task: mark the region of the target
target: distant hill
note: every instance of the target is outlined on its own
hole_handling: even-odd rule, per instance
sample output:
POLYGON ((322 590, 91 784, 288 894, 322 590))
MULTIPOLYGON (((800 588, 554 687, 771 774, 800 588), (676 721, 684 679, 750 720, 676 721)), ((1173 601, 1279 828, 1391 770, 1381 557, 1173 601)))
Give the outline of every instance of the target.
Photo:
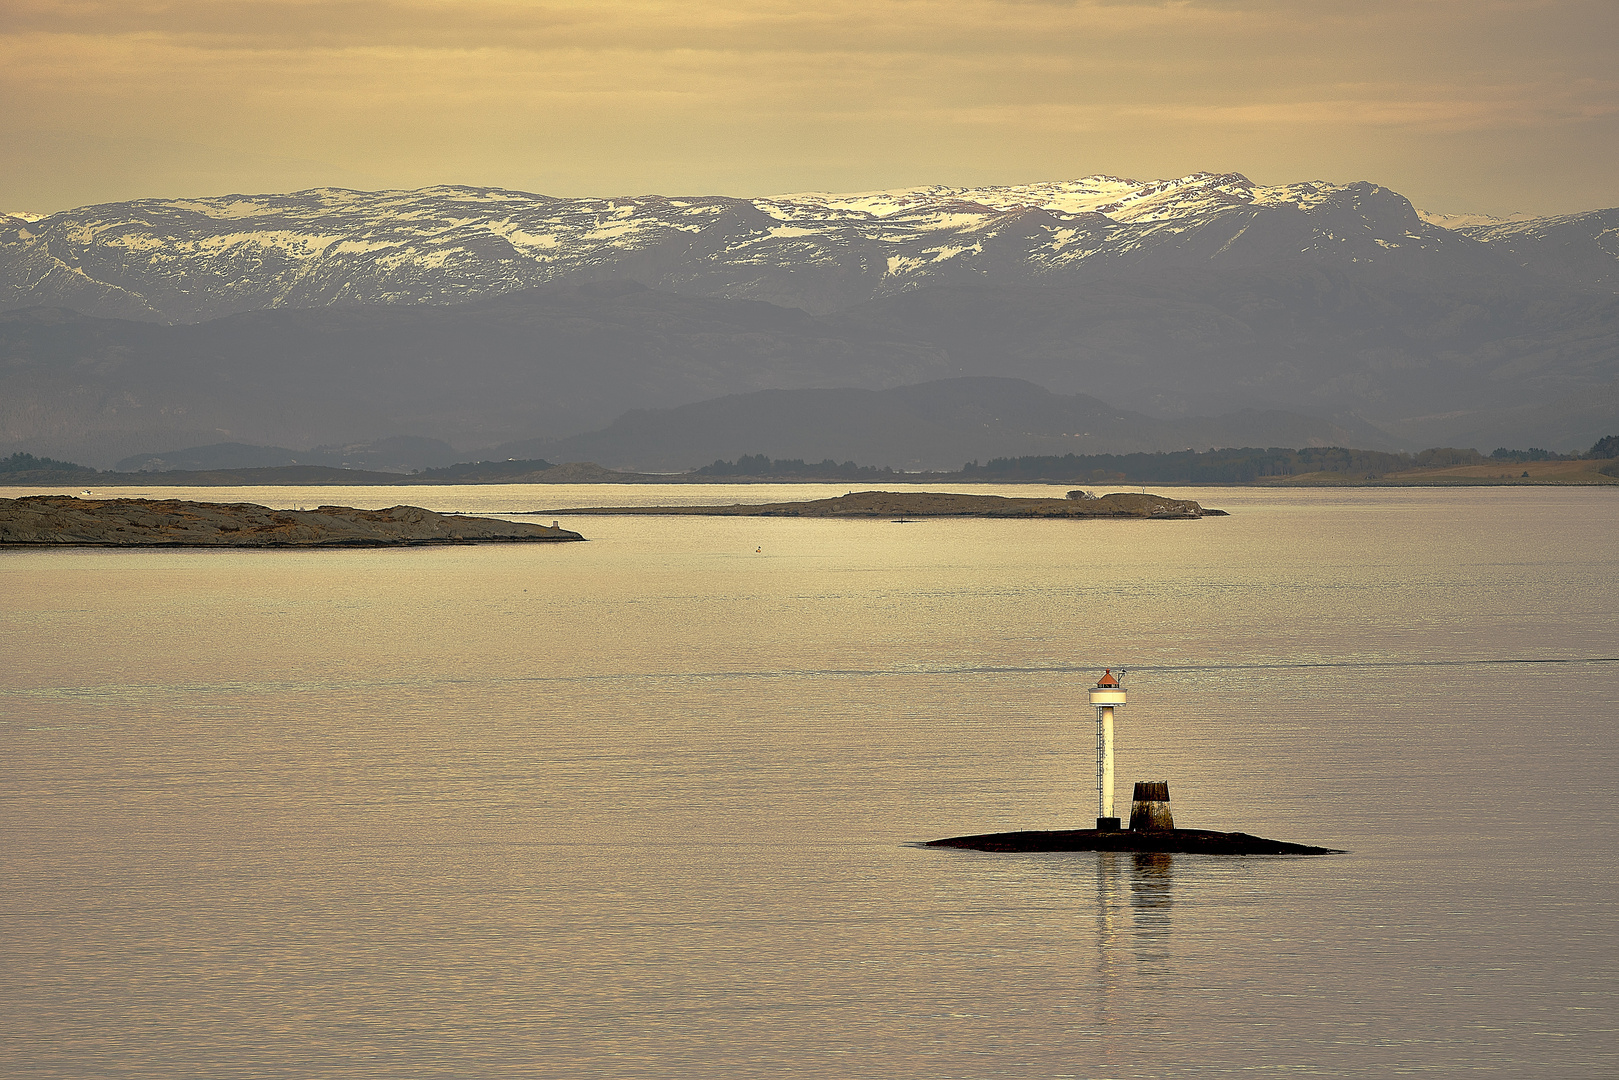
POLYGON ((1323 420, 1281 411, 1247 410, 1223 416, 1159 420, 1112 406, 1089 395, 1058 395, 1023 380, 979 377, 936 381, 882 390, 766 390, 665 409, 631 411, 602 430, 542 444, 516 443, 497 448, 496 456, 521 456, 541 448, 550 460, 592 460, 608 466, 653 471, 680 471, 749 452, 777 458, 859 460, 906 470, 954 470, 965 461, 1007 455, 1053 453, 1127 452, 1221 446, 1262 441, 1269 445, 1385 445, 1387 437, 1363 424, 1351 429, 1323 420))
POLYGON ((255 312, 182 327, 100 318, 48 307, 0 314, 0 451, 18 449, 111 463, 182 448, 244 443, 285 448, 361 444, 406 433, 472 449, 539 434, 567 435, 603 426, 628 409, 691 401, 776 385, 890 385, 956 373, 944 351, 831 325, 804 312, 757 302, 691 298, 620 283, 546 288, 457 306, 386 306, 255 312))
POLYGON ((229 442, 131 456, 114 463, 112 471, 135 472, 160 472, 180 470, 223 470, 308 465, 402 473, 456 463, 458 455, 450 445, 438 440, 406 436, 395 437, 344 446, 321 446, 302 451, 279 447, 229 442))
MULTIPOLYGON (((1539 442, 1544 433, 1514 428, 1509 411, 1580 395, 1619 379, 1619 296, 1539 282, 1512 284, 1493 279, 1415 279, 1351 264, 1177 272, 1117 277, 1077 286, 943 286, 879 300, 844 314, 851 327, 884 339, 909 341, 944 352, 968 374, 994 373, 1021 377, 1059 393, 1081 392, 1160 418, 1245 409, 1287 409, 1348 424, 1358 419, 1396 435, 1400 445, 1419 446, 1445 441, 1438 414, 1477 414, 1494 441, 1539 442)), ((1588 442, 1581 433, 1566 448, 1588 442)))

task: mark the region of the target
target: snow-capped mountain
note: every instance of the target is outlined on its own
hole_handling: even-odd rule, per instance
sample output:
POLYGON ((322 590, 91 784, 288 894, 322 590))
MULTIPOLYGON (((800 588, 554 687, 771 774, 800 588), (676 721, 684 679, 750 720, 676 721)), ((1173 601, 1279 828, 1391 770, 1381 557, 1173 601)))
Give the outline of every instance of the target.
POLYGON ((1509 219, 1460 227, 1458 231, 1499 251, 1518 264, 1548 278, 1574 285, 1588 285, 1619 292, 1619 207, 1551 217, 1509 219))
POLYGON ((1504 216, 1475 213, 1446 213, 1417 208, 1416 213, 1427 223, 1455 231, 1478 226, 1492 226, 1534 220, 1536 216, 1522 213, 1504 216))
MULTIPOLYGON (((1258 185, 1237 174, 1198 174, 1159 182, 1106 177, 1003 187, 931 187, 851 194, 809 192, 763 198, 563 198, 465 186, 371 193, 325 189, 282 195, 136 201, 0 221, 0 324, 0 448, 108 462, 130 455, 231 442, 302 447, 420 436, 468 448, 584 434, 624 414, 776 389, 883 389, 963 377, 1011 377, 1161 419, 1284 410, 1366 440, 1369 424, 1410 450, 1460 439, 1560 449, 1587 447, 1619 421, 1619 209, 1526 220, 1449 219, 1419 213, 1398 193, 1371 183, 1258 185)), ((1306 430, 1251 421, 1253 440, 1306 430)), ((735 445, 717 456, 760 452, 765 446, 735 445)))
POLYGON ((197 322, 247 310, 378 303, 411 304, 458 302, 558 282, 625 280, 689 295, 757 300, 824 312, 938 283, 1027 283, 1123 270, 1217 265, 1252 266, 1300 259, 1381 266, 1420 273, 1502 271, 1514 265, 1491 252, 1493 237, 1464 235, 1424 220, 1401 195, 1371 183, 1261 186, 1238 174, 1199 174, 1147 182, 1104 176, 1061 182, 978 188, 929 187, 857 194, 806 193, 754 199, 695 197, 558 198, 496 189, 459 187, 383 192, 320 189, 282 195, 134 201, 67 210, 38 220, 0 219, 0 309, 54 304, 92 314, 168 322, 197 322))

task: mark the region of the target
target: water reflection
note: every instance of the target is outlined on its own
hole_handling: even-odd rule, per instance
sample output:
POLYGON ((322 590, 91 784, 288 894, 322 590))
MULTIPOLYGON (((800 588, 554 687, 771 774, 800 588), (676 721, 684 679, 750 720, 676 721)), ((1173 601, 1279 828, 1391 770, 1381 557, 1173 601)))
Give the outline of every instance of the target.
POLYGON ((1174 856, 1168 853, 1134 853, 1131 857, 1129 882, 1132 922, 1131 937, 1134 954, 1138 963, 1162 963, 1170 958, 1170 941, 1174 856))
POLYGON ((1104 852, 1097 855, 1097 941, 1099 954, 1105 969, 1121 947, 1128 946, 1137 963, 1158 963, 1170 959, 1169 940, 1172 927, 1174 856, 1169 853, 1124 853, 1104 852))
POLYGON ((1097 853, 1096 899, 1097 1029, 1105 1031, 1117 1021, 1127 1019, 1113 1015, 1115 999, 1134 1002, 1138 1013, 1141 990, 1168 980, 1170 970, 1174 867, 1174 855, 1167 853, 1097 853))

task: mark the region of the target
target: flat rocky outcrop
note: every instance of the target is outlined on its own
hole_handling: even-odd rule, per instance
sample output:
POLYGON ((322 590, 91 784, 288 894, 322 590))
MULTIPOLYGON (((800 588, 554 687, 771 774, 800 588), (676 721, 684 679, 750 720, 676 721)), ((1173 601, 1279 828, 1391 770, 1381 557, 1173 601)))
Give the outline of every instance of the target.
MULTIPOLYGON (((1194 519, 1209 515, 1225 516, 1221 511, 1206 510, 1195 502, 1142 493, 1115 493, 1092 499, 1025 498, 947 493, 866 491, 820 500, 766 504, 739 504, 712 506, 604 507, 565 510, 567 514, 623 515, 634 514, 668 515, 887 518, 960 517, 1009 518, 1107 518, 1194 519)), ((561 513, 565 511, 536 511, 540 513, 561 513)))
POLYGON ((375 547, 500 542, 582 541, 581 534, 550 526, 437 513, 417 507, 401 505, 376 511, 324 505, 313 510, 278 510, 250 503, 209 503, 174 500, 120 499, 91 500, 64 496, 37 496, 0 500, 0 546, 222 547, 259 548, 375 547))
POLYGON ((1080 829, 1075 830, 1027 831, 963 836, 930 841, 924 846, 960 848, 996 852, 1114 851, 1249 855, 1318 855, 1347 853, 1340 850, 1267 839, 1240 832, 1233 833, 1190 829, 1148 830, 1144 831, 1080 829))

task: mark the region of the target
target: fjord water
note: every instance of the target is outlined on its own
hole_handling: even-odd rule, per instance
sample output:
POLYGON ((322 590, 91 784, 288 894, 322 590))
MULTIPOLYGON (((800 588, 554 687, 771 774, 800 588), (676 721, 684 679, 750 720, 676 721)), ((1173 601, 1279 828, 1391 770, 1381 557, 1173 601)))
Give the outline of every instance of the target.
MULTIPOLYGON (((589 544, 318 551, 0 551, 4 676, 0 696, 0 1072, 11 1077, 703 1077, 1610 1076, 1618 1073, 1615 800, 1619 631, 1619 491, 1539 489, 1178 491, 1234 516, 1190 522, 559 517, 589 544), (1351 849, 1320 858, 993 854, 914 847, 916 841, 970 832, 1088 825, 1094 816, 1093 731, 1084 691, 1106 665, 1129 667, 1118 729, 1119 798, 1135 779, 1169 779, 1177 823, 1351 849)), ((844 489, 622 488, 190 491, 280 505, 420 503, 443 511, 811 497, 844 489)))

